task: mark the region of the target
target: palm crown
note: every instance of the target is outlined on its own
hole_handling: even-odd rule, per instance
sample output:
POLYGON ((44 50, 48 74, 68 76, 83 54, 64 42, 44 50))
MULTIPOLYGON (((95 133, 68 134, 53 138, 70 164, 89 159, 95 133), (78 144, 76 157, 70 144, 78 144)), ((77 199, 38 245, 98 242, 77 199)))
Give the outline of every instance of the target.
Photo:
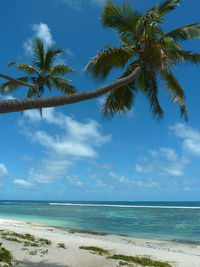
POLYGON ((125 71, 120 78, 125 77, 132 73, 138 66, 142 66, 138 77, 128 84, 112 91, 108 93, 103 106, 104 114, 126 113, 130 110, 134 102, 135 94, 138 90, 142 91, 145 95, 150 104, 154 116, 159 117, 163 117, 163 111, 159 103, 158 96, 158 85, 160 81, 164 82, 167 91, 172 101, 181 106, 181 113, 187 120, 187 111, 184 99, 185 98, 183 89, 172 72, 172 68, 178 64, 187 62, 196 64, 200 63, 200 54, 193 52, 183 50, 179 42, 191 39, 200 39, 200 24, 198 23, 183 26, 166 33, 162 30, 161 25, 165 22, 163 16, 175 9, 181 0, 166 0, 154 6, 144 14, 139 13, 131 8, 130 4, 123 1, 122 8, 118 3, 114 4, 111 0, 106 1, 104 10, 101 16, 101 21, 104 27, 108 27, 114 29, 117 33, 121 43, 120 47, 112 46, 100 51, 95 57, 91 59, 85 69, 97 80, 104 80, 113 68, 125 68, 125 71))
MULTIPOLYGON (((33 97, 40 97, 44 92, 46 86, 51 92, 54 87, 65 94, 69 93, 71 94, 76 92, 75 88, 67 83, 71 81, 61 76, 74 72, 74 70, 65 64, 60 64, 54 65, 55 61, 58 56, 64 53, 64 50, 60 49, 55 46, 48 47, 46 51, 45 51, 43 42, 38 38, 34 40, 32 45, 33 57, 33 63, 32 65, 16 62, 12 62, 8 63, 8 67, 14 65, 20 70, 25 72, 28 76, 18 78, 17 80, 25 82, 31 81, 34 85, 34 87, 29 88, 27 96, 28 98, 33 97)), ((11 92, 17 89, 22 85, 14 81, 10 81, 1 85, 1 94, 6 94, 11 92)))

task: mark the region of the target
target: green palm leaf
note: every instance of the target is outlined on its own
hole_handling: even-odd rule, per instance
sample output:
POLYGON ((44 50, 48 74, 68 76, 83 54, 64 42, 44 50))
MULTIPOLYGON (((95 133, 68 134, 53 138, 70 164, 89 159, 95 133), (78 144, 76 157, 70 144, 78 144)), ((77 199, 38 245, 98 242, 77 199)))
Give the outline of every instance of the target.
POLYGON ((37 97, 38 95, 36 91, 37 90, 35 90, 32 88, 30 88, 27 95, 28 98, 37 97))
POLYGON ((175 62, 187 63, 196 64, 196 65, 200 64, 200 55, 199 53, 191 52, 193 51, 177 50, 179 51, 173 50, 169 50, 168 53, 173 58, 175 62))
POLYGON ((49 70, 49 74, 52 75, 65 75, 70 73, 74 73, 76 71, 74 70, 68 66, 64 64, 59 64, 61 65, 51 66, 51 68, 49 70))
POLYGON ((36 38, 33 43, 32 45, 33 55, 33 64, 37 67, 41 69, 41 70, 45 68, 45 56, 44 45, 40 38, 36 38))
MULTIPOLYGON (((1 94, 4 95, 10 93, 14 91, 20 87, 22 86, 20 84, 13 81, 9 81, 9 82, 4 83, 0 86, 1 90, 1 94)), ((19 80, 25 82, 29 81, 28 80, 28 77, 21 77, 16 80, 19 80)))
MULTIPOLYGON (((112 116, 116 114, 117 113, 121 114, 125 114, 129 112, 131 109, 133 105, 135 97, 135 93, 137 92, 137 88, 135 84, 135 81, 132 81, 132 82, 128 84, 114 90, 107 94, 103 106, 103 112, 104 116, 110 115, 112 116)), ((124 73, 120 78, 122 78, 126 77, 132 73, 137 66, 137 64, 130 64, 127 69, 124 73)))
POLYGON ((127 47, 123 47, 117 48, 118 47, 113 47, 107 50, 103 50, 96 56, 91 60, 85 68, 86 71, 89 71, 92 76, 95 80, 101 81, 105 79, 113 68, 124 68, 127 63, 134 55, 134 46, 130 47, 126 46, 127 47))
POLYGON ((168 68, 164 68, 166 69, 160 71, 160 73, 163 79, 166 83, 166 87, 167 91, 168 92, 173 103, 178 104, 181 108, 181 114, 185 116, 185 117, 187 121, 188 116, 185 102, 184 97, 185 99, 184 91, 176 78, 168 68))
POLYGON ((177 7, 182 0, 166 0, 162 2, 158 5, 158 13, 159 13, 161 17, 177 8, 177 7))
POLYGON ((62 77, 51 76, 53 77, 50 78, 52 83, 56 86, 57 90, 58 90, 66 94, 73 94, 77 92, 74 86, 71 86, 67 83, 71 81, 62 77))
POLYGON ((154 117, 161 118, 163 117, 163 111, 160 105, 158 98, 158 86, 156 74, 154 70, 152 69, 150 69, 146 66, 144 66, 138 78, 138 85, 143 94, 145 94, 146 98, 150 104, 150 107, 152 111, 154 117))
POLYGON ((23 71, 28 74, 39 74, 40 76, 40 72, 33 66, 28 64, 25 64, 13 61, 14 62, 11 62, 7 64, 8 66, 9 67, 13 65, 17 65, 16 66, 19 70, 23 71))
POLYGON ((58 56, 64 53, 64 51, 65 50, 61 49, 55 47, 51 47, 50 49, 49 47, 45 55, 44 64, 44 68, 46 71, 50 69, 55 61, 57 56, 58 56))
POLYGON ((186 25, 173 30, 166 34, 165 36, 171 38, 175 41, 183 41, 191 39, 199 39, 200 37, 200 25, 199 23, 195 23, 195 24, 186 25))
POLYGON ((104 116, 110 115, 114 115, 117 113, 124 113, 124 114, 130 111, 132 107, 135 97, 134 92, 133 94, 134 83, 132 83, 125 86, 121 87, 114 90, 108 93, 106 97, 105 101, 103 105, 103 112, 104 116))
POLYGON ((100 19, 102 23, 103 27, 108 27, 117 30, 120 34, 128 36, 130 32, 134 35, 136 34, 134 24, 135 26, 137 22, 141 16, 141 14, 137 12, 133 12, 133 10, 129 3, 124 4, 126 3, 123 0, 123 6, 121 9, 117 1, 115 5, 111 0, 107 1, 106 1, 104 10, 102 14, 100 19))

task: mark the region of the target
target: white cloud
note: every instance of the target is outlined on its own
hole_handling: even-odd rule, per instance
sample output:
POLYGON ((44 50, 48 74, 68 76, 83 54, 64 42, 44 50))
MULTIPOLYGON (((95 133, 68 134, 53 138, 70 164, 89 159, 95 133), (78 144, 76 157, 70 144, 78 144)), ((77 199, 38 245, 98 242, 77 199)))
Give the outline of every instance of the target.
MULTIPOLYGON (((103 144, 111 141, 111 135, 103 136, 99 130, 100 126, 97 122, 93 120, 89 120, 84 123, 77 121, 70 117, 58 112, 51 108, 52 109, 45 109, 43 113, 43 119, 49 124, 53 124, 63 129, 63 133, 59 135, 53 136, 50 135, 44 131, 37 131, 33 133, 29 131, 28 134, 32 141, 37 142, 41 145, 52 151, 57 153, 59 155, 63 156, 88 157, 93 158, 97 156, 97 152, 94 148, 103 144)), ((29 118, 31 122, 42 121, 39 115, 35 115, 37 111, 28 111, 30 112, 25 112, 25 116, 29 118)))
POLYGON ((8 172, 6 166, 2 163, 0 163, 0 177, 2 177, 8 175, 8 172))
POLYGON ((82 182, 81 181, 78 177, 77 175, 73 175, 71 176, 67 176, 66 179, 69 184, 73 187, 81 187, 82 186, 82 182))
POLYGON ((178 157, 178 156, 173 149, 169 148, 163 148, 165 147, 161 148, 160 147, 160 151, 163 155, 165 157, 170 161, 177 161, 178 157))
POLYGON ((22 179, 15 179, 13 182, 14 185, 25 187, 32 187, 33 185, 33 184, 29 182, 22 179))
POLYGON ((43 23, 38 23, 40 24, 36 24, 32 25, 32 29, 34 32, 34 34, 32 38, 29 38, 25 43, 24 41, 24 46, 25 52, 28 56, 32 56, 32 42, 34 38, 39 38, 43 41, 45 48, 46 48, 53 45, 54 43, 54 42, 50 29, 47 24, 43 23))
POLYGON ((125 177, 121 175, 117 174, 113 172, 110 172, 109 174, 112 178, 116 179, 119 183, 126 184, 132 183, 131 182, 131 181, 125 177))
POLYGON ((154 166, 149 164, 148 165, 144 164, 146 165, 139 164, 136 164, 135 169, 138 173, 150 173, 154 171, 154 166))
POLYGON ((54 181, 62 179, 64 177, 66 177, 68 168, 72 166, 73 164, 72 162, 65 159, 58 159, 60 160, 53 158, 48 158, 46 159, 42 159, 37 168, 32 168, 29 170, 28 179, 31 181, 38 182, 36 183, 46 184, 54 182, 54 181))
POLYGON ((169 128, 174 132, 175 135, 183 140, 182 146, 184 151, 188 153, 192 154, 196 156, 200 156, 200 132, 191 128, 191 127, 185 125, 180 123, 179 123, 174 126, 169 128))
POLYGON ((162 176, 175 176, 179 177, 184 175, 184 171, 185 167, 190 161, 187 157, 181 156, 178 155, 174 150, 175 149, 165 147, 161 147, 161 148, 156 151, 157 150, 150 150, 149 153, 151 156, 149 159, 145 158, 140 159, 140 162, 135 165, 135 169, 138 173, 142 173, 146 174, 149 173, 154 174, 158 174, 162 176))
POLYGON ((62 0, 62 2, 63 2, 70 6, 71 7, 76 9, 79 10, 83 7, 84 4, 89 2, 96 5, 101 6, 103 6, 105 2, 105 0, 62 0))
POLYGON ((184 192, 191 192, 191 188, 189 187, 185 187, 184 190, 184 192))
POLYGON ((47 24, 43 23, 39 23, 41 24, 36 24, 32 25, 32 28, 35 33, 35 36, 41 39, 46 47, 52 46, 54 43, 50 29, 47 24))
POLYGON ((102 145, 111 141, 111 135, 103 135, 100 131, 100 126, 95 120, 88 120, 84 122, 80 122, 70 117, 65 115, 60 112, 56 112, 54 108, 44 109, 44 110, 42 119, 37 111, 29 111, 25 112, 23 117, 20 121, 20 127, 23 132, 31 141, 39 144, 46 149, 44 150, 48 156, 47 158, 43 158, 37 166, 29 170, 28 180, 40 183, 50 183, 56 180, 64 178, 67 179, 68 169, 74 165, 78 161, 90 158, 94 158, 98 156, 97 147, 102 145), (41 127, 47 124, 49 126, 48 130, 43 130, 41 127), (57 134, 54 133, 58 130, 57 134), (33 130, 39 128, 39 130, 33 130))
POLYGON ((187 165, 191 162, 190 155, 196 156, 200 157, 200 131, 196 130, 189 126, 185 125, 181 123, 178 123, 173 126, 169 127, 172 133, 181 140, 182 151, 180 154, 176 153, 174 149, 167 147, 162 147, 157 150, 150 150, 149 153, 151 156, 149 159, 141 160, 135 165, 135 170, 139 173, 147 173, 158 174, 162 176, 172 176, 179 177, 184 176, 184 172, 187 165))

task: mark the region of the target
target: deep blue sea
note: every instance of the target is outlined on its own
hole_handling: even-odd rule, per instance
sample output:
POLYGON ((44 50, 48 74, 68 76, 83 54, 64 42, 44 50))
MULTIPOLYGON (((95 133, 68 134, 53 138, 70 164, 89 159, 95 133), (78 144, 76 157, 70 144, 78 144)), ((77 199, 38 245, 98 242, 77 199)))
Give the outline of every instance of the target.
POLYGON ((70 228, 110 234, 125 235, 136 237, 165 240, 172 240, 200 242, 200 202, 107 202, 67 201, 63 202, 47 201, 0 201, 0 218, 12 219, 54 226, 62 227, 66 229, 70 228))

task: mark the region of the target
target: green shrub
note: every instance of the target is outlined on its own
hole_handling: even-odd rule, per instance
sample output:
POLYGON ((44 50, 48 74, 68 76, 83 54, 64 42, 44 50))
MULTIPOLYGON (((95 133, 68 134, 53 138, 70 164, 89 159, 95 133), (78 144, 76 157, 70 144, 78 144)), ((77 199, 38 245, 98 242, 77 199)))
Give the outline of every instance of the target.
POLYGON ((137 257, 122 255, 120 254, 116 254, 108 257, 109 259, 122 260, 128 262, 133 262, 142 266, 146 266, 161 267, 171 267, 171 265, 170 264, 166 262, 156 261, 153 260, 148 257, 137 257))
POLYGON ((99 255, 109 254, 109 251, 98 247, 90 246, 81 246, 78 248, 91 251, 97 253, 99 255))
POLYGON ((49 240, 44 238, 39 238, 38 241, 43 244, 47 245, 51 245, 53 243, 49 240))
POLYGON ((1 245, 0 250, 0 262, 3 262, 9 264, 9 266, 12 266, 12 260, 13 258, 10 252, 11 251, 9 251, 3 247, 1 245))
POLYGON ((38 243, 34 242, 25 241, 24 244, 24 246, 39 247, 38 243))
POLYGON ((57 247, 60 248, 66 249, 66 247, 64 243, 58 243, 57 247))

